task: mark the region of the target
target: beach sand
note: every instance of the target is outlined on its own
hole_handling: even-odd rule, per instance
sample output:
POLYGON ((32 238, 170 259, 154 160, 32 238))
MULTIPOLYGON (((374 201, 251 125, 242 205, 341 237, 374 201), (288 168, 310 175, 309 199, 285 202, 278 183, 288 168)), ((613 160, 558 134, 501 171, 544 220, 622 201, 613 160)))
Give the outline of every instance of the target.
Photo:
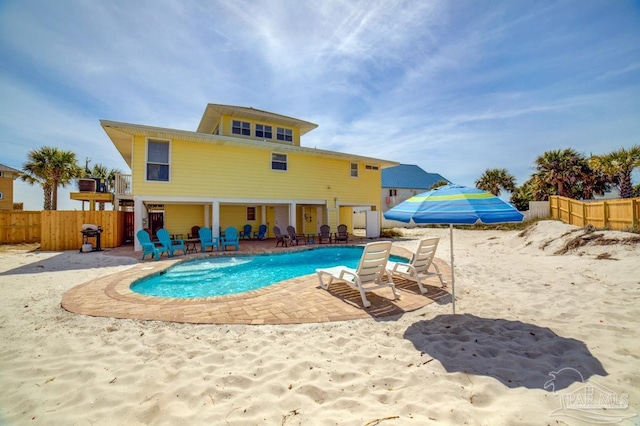
MULTIPOLYGON (((283 325, 198 325, 91 317, 69 313, 59 306, 64 293, 78 284, 129 268, 138 260, 101 253, 81 254, 74 251, 16 253, 0 252, 0 425, 428 425, 433 424, 506 425, 588 424, 617 415, 624 425, 639 424, 640 396, 640 243, 624 241, 637 235, 611 231, 591 233, 556 221, 541 221, 525 232, 454 230, 457 315, 451 314, 451 303, 435 303, 398 317, 317 324, 283 325), (581 235, 564 254, 554 254, 581 235), (585 410, 576 410, 582 400, 585 410)), ((449 229, 403 229, 405 237, 393 243, 413 251, 421 235, 441 236, 437 257, 449 262, 449 229)))

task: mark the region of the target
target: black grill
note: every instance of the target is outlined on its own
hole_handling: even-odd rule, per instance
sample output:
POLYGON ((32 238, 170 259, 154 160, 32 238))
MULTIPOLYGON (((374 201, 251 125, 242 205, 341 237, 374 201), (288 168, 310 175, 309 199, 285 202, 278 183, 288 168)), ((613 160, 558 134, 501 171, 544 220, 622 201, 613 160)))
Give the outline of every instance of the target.
MULTIPOLYGON (((83 237, 83 245, 89 243, 90 243, 90 238, 95 238, 95 244, 92 244, 92 251, 102 251, 101 246, 101 234, 103 231, 102 227, 88 227, 80 231, 83 237)), ((83 251, 81 246, 80 252, 83 251)))

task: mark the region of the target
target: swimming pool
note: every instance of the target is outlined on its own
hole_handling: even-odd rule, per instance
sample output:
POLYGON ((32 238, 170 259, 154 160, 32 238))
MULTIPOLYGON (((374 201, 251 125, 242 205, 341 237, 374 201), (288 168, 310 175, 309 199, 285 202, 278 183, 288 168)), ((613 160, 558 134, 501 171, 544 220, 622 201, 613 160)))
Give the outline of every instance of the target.
MULTIPOLYGON (((179 298, 209 297, 236 294, 259 289, 292 278, 315 273, 315 269, 343 265, 354 268, 357 266, 363 251, 363 247, 327 247, 281 254, 225 257, 215 257, 183 262, 167 269, 163 273, 138 280, 131 285, 131 291, 149 296, 179 298)), ((406 259, 396 256, 391 256, 391 260, 406 261, 406 259)))

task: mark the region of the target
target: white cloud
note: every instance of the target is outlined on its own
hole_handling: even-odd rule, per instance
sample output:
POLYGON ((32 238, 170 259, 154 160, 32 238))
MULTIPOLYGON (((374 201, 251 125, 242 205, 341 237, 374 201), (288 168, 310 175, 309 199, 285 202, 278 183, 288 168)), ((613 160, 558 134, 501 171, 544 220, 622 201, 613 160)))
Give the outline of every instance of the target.
POLYGON ((251 106, 315 122, 321 126, 303 138, 303 144, 414 164, 468 186, 488 167, 507 167, 522 183, 530 174, 535 156, 561 145, 596 154, 637 142, 640 88, 635 77, 640 61, 640 29, 633 21, 633 9, 624 3, 612 8, 598 1, 550 3, 543 5, 518 2, 447 1, 349 1, 295 2, 282 0, 193 2, 168 1, 146 2, 36 2, 4 1, 0 20, 0 150, 10 153, 0 161, 20 167, 28 150, 49 144, 75 151, 81 160, 87 157, 124 169, 124 164, 99 125, 99 118, 194 130, 207 102, 251 106))

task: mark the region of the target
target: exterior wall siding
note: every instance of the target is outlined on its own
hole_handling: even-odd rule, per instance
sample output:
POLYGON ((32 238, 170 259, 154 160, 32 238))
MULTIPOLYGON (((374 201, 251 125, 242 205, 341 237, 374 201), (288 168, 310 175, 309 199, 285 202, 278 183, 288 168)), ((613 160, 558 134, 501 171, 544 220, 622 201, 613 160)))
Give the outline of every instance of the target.
POLYGON ((183 237, 186 239, 190 232, 192 227, 196 225, 202 227, 204 226, 204 209, 202 205, 186 205, 182 204, 178 205, 165 204, 164 227, 172 234, 183 234, 183 237))
POLYGON ((272 199, 309 199, 332 200, 337 197, 341 203, 359 203, 379 206, 379 192, 380 172, 364 170, 364 163, 360 168, 360 177, 350 178, 350 162, 295 153, 287 153, 288 171, 271 170, 271 151, 229 146, 194 143, 177 140, 171 141, 170 164, 170 182, 147 182, 145 174, 146 166, 146 138, 136 136, 134 144, 133 180, 136 194, 167 196, 177 196, 272 199))
POLYGON ((0 191, 2 194, 2 199, 0 199, 0 210, 7 211, 11 211, 13 208, 13 178, 9 177, 0 177, 0 191))

